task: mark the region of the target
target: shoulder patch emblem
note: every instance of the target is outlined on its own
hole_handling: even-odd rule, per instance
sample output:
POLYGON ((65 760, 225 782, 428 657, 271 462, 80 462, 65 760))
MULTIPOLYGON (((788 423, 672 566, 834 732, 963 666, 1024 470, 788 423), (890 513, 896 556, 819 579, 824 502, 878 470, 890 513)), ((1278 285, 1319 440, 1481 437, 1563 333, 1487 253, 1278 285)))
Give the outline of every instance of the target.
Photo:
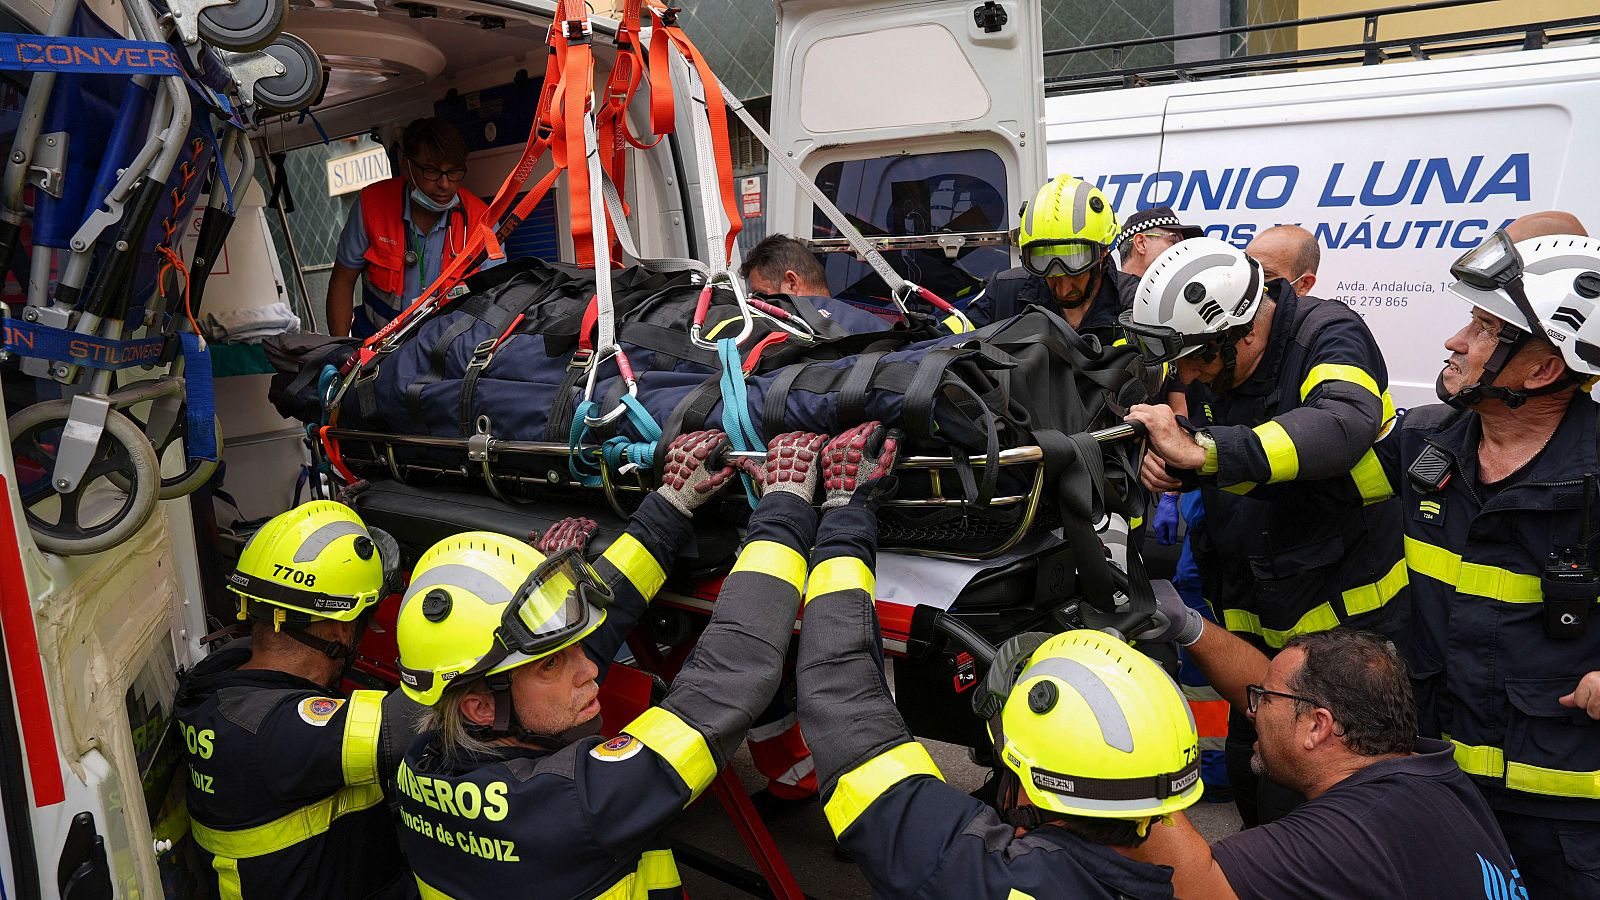
POLYGON ((623 734, 611 739, 592 748, 589 754, 594 758, 606 762, 620 762, 634 757, 643 749, 644 745, 631 735, 623 734))
POLYGON ((313 697, 302 701, 298 707, 298 715, 308 724, 319 727, 325 726, 345 702, 345 700, 322 697, 313 697))

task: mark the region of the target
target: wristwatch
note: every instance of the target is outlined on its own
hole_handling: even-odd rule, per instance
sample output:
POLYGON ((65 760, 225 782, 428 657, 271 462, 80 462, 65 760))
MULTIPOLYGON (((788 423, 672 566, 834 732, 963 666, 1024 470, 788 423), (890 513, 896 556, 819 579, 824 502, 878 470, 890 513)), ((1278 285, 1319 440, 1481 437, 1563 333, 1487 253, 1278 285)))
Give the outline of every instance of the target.
POLYGON ((1205 452, 1205 459, 1198 472, 1203 475, 1215 474, 1218 470, 1218 450, 1216 442, 1206 429, 1196 430, 1193 436, 1195 440, 1205 452))

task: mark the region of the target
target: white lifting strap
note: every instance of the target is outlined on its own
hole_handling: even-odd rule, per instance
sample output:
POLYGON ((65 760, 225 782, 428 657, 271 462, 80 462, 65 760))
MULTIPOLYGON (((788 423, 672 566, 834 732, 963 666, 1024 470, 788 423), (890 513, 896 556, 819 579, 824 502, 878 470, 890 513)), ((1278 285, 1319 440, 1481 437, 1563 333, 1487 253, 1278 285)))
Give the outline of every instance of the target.
MULTIPOLYGON (((738 99, 722 85, 722 92, 727 104, 767 151, 768 159, 782 168, 849 243, 857 256, 868 264, 890 289, 892 297, 904 313, 906 299, 913 294, 919 294, 932 300, 932 295, 899 275, 839 209, 787 154, 777 149, 770 135, 748 112, 738 99)), ((962 312, 949 309, 967 331, 972 330, 972 324, 962 312)))

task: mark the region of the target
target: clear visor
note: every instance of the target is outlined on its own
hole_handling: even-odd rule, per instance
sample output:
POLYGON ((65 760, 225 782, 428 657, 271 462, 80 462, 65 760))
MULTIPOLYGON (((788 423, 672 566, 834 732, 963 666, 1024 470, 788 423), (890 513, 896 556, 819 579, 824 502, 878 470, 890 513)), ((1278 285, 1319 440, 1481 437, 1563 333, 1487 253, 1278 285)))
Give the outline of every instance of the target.
POLYGON ((1081 274, 1092 268, 1102 257, 1105 248, 1099 243, 1085 239, 1033 241, 1022 247, 1021 252, 1024 267, 1033 274, 1046 277, 1081 274))
POLYGON ((598 623, 613 597, 595 570, 575 548, 546 559, 527 579, 519 589, 505 612, 500 629, 501 639, 507 649, 534 657, 543 656, 561 649, 598 623))
POLYGON ((1507 233, 1501 229, 1457 259, 1450 268, 1452 275, 1469 285, 1484 290, 1493 290, 1501 288, 1522 274, 1523 266, 1521 256, 1507 233))

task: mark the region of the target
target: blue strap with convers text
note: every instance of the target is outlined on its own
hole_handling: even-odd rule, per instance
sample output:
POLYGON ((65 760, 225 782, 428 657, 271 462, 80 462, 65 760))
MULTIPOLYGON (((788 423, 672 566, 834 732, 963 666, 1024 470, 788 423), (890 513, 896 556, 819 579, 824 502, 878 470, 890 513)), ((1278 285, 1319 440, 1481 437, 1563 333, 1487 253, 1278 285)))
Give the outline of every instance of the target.
POLYGON ((167 76, 182 76, 184 72, 174 49, 166 43, 95 38, 0 33, 0 70, 167 76))
MULTIPOLYGON (((141 365, 160 364, 168 338, 160 337, 129 340, 118 340, 88 335, 0 316, 3 329, 3 349, 18 356, 70 363, 96 369, 119 370, 141 365)), ((181 332, 178 336, 185 361, 185 395, 187 412, 185 449, 189 459, 216 460, 215 411, 210 354, 193 333, 181 332)))

